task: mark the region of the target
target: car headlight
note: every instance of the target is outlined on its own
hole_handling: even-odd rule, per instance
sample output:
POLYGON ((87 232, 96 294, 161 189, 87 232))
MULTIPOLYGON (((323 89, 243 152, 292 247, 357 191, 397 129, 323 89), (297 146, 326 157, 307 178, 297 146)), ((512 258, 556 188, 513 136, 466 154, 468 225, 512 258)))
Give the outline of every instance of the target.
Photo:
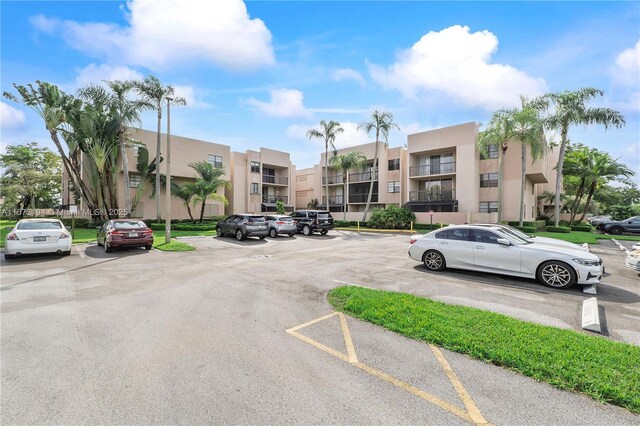
POLYGON ((581 258, 573 258, 575 259, 571 259, 575 262, 585 266, 598 266, 600 265, 600 261, 598 260, 587 259, 581 258))

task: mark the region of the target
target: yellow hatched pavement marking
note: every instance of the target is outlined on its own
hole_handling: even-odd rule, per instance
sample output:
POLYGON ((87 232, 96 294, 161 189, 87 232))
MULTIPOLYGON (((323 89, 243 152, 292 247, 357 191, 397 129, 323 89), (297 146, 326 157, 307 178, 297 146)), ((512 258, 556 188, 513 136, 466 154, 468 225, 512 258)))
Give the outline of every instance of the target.
POLYGON ((466 411, 461 409, 454 405, 382 371, 358 361, 345 315, 339 312, 335 312, 285 330, 287 333, 309 344, 354 366, 369 374, 408 392, 449 412, 470 423, 481 425, 490 425, 484 418, 457 376, 453 371, 443 354, 436 346, 428 345, 464 404, 466 411), (345 354, 318 342, 297 331, 338 315, 347 353, 345 354))

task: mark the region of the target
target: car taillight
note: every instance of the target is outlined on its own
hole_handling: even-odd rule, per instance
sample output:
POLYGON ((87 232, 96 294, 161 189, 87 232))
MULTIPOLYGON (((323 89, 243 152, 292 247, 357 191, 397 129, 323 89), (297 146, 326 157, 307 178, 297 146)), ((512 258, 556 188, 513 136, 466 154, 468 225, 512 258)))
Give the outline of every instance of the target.
POLYGON ((123 233, 119 231, 113 230, 109 232, 109 235, 123 235, 123 233))
POLYGON ((61 233, 61 234, 59 238, 61 239, 65 239, 70 238, 70 235, 68 233, 65 232, 61 233))
POLYGON ((19 239, 15 233, 11 233, 6 236, 6 240, 9 240, 14 241, 19 239))
POLYGON ((146 229, 148 230, 144 230, 143 233, 149 235, 153 234, 153 231, 150 229, 146 229))
POLYGON ((283 225, 286 223, 284 222, 280 221, 275 223, 278 225, 283 225))
POLYGON ((414 244, 417 240, 417 238, 415 237, 411 237, 409 242, 411 243, 409 244, 414 244))

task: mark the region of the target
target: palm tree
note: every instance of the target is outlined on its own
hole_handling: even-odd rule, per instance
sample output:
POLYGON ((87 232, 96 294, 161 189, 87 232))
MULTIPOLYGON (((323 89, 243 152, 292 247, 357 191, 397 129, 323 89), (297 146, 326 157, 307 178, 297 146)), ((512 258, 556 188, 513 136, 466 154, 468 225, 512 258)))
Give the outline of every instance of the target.
MULTIPOLYGON (((157 136, 156 157, 155 161, 156 167, 155 188, 156 194, 160 194, 160 187, 161 187, 159 170, 160 171, 161 129, 162 110, 169 98, 173 104, 180 105, 186 105, 186 101, 183 97, 174 97, 175 90, 172 85, 164 86, 157 77, 151 75, 146 77, 142 82, 134 82, 134 89, 143 97, 143 101, 152 105, 157 114, 157 136)), ((156 196, 156 207, 157 219, 161 220, 161 215, 160 196, 156 196)))
POLYGON ((184 205, 186 208, 191 221, 195 223, 192 213, 191 208, 191 203, 195 194, 194 184, 177 185, 174 187, 172 182, 172 187, 171 194, 176 197, 182 200, 184 205))
POLYGON ((589 108, 584 104, 593 98, 604 95, 603 90, 588 87, 573 91, 566 91, 558 93, 551 93, 543 96, 554 105, 554 113, 545 119, 545 123, 548 128, 559 130, 561 135, 560 149, 557 167, 554 214, 555 225, 558 226, 560 213, 560 194, 562 185, 564 157, 568 141, 568 132, 571 125, 602 124, 606 129, 610 126, 621 127, 626 123, 623 117, 618 111, 607 108, 589 108))
POLYGON ((220 201, 226 205, 228 202, 225 197, 217 194, 218 189, 222 187, 229 187, 229 183, 221 178, 224 174, 224 169, 218 168, 206 161, 194 162, 188 165, 195 170, 198 175, 195 182, 191 184, 187 184, 189 189, 197 201, 201 202, 201 209, 199 221, 202 224, 205 207, 205 202, 209 199, 220 201))
POLYGON ((570 223, 573 223, 585 191, 593 174, 592 168, 593 164, 593 149, 580 144, 576 147, 568 146, 564 166, 564 183, 566 188, 569 178, 575 178, 578 182, 574 199, 570 208, 570 223))
POLYGON ((539 110, 546 106, 543 100, 537 99, 530 101, 526 97, 521 96, 522 109, 514 111, 513 118, 513 140, 521 143, 521 181, 520 202, 519 225, 523 227, 524 215, 524 200, 526 184, 526 165, 527 149, 531 152, 532 164, 546 153, 548 149, 544 133, 543 123, 539 115, 539 110))
MULTIPOLYGON (((362 168, 366 165, 367 159, 365 155, 357 151, 352 151, 345 154, 334 156, 330 161, 332 166, 342 171, 343 175, 343 220, 346 220, 346 209, 347 179, 348 171, 353 168, 362 168)), ((327 197, 328 199, 328 192, 327 197)))
POLYGON ((335 156, 337 152, 334 142, 338 134, 343 132, 343 129, 338 122, 332 120, 328 122, 321 120, 320 124, 321 130, 311 129, 307 133, 307 137, 310 139, 320 139, 324 141, 325 145, 325 156, 324 175, 325 191, 327 198, 326 208, 329 210, 328 199, 328 150, 330 145, 335 156))
POLYGON ((516 110, 502 109, 494 113, 487 127, 487 129, 480 133, 478 140, 478 148, 483 154, 487 154, 489 145, 499 145, 498 156, 498 223, 502 221, 503 203, 502 197, 503 189, 504 159, 510 141, 514 135, 514 125, 513 116, 516 110))
POLYGON ((389 132, 393 129, 400 130, 399 126, 393 122, 393 114, 389 112, 379 112, 378 110, 374 110, 371 115, 371 122, 363 121, 358 127, 358 129, 364 129, 367 134, 370 134, 375 129, 375 149, 374 160, 369 191, 363 217, 363 222, 366 222, 366 218, 369 210, 373 192, 374 182, 377 176, 379 151, 380 135, 385 140, 381 141, 386 145, 388 142, 388 138, 389 132))

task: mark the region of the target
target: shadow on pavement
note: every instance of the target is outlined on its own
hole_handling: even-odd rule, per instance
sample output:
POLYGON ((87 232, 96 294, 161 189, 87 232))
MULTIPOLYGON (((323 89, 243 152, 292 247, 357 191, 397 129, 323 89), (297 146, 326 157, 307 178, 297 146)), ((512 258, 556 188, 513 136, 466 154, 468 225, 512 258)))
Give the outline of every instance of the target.
POLYGON ((115 249, 111 252, 107 254, 102 246, 93 245, 85 248, 85 255, 92 258, 101 259, 115 258, 133 256, 139 255, 143 255, 149 253, 142 247, 126 247, 115 249))

